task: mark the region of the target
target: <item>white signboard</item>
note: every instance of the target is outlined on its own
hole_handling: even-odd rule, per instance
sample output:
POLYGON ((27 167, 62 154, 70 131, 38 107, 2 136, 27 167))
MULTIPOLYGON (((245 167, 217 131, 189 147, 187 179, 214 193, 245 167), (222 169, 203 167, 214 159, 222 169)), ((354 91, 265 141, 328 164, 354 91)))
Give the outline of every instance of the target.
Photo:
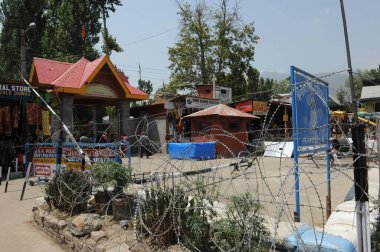
POLYGON ((109 87, 105 85, 99 84, 90 84, 86 89, 84 95, 95 97, 110 98, 118 98, 117 94, 109 87))
POLYGON ((186 100, 186 108, 196 108, 203 109, 211 107, 219 104, 219 102, 218 100, 214 100, 202 98, 187 97, 186 100))

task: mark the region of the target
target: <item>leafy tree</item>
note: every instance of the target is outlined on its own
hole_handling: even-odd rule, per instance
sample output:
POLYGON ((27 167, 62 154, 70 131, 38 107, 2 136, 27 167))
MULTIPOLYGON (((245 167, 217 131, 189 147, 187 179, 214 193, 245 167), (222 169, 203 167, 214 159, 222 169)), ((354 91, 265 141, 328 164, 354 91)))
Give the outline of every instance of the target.
POLYGON ((219 85, 231 87, 234 95, 241 95, 247 93, 248 85, 246 77, 254 59, 254 53, 255 45, 258 41, 259 37, 255 33, 255 29, 253 23, 245 24, 242 23, 238 10, 238 6, 231 7, 230 0, 220 0, 218 6, 214 12, 215 28, 213 31, 213 37, 214 43, 213 54, 216 56, 214 60, 214 67, 219 85))
POLYGON ((275 94, 279 94, 290 93, 291 91, 290 75, 289 77, 283 80, 279 81, 275 81, 273 84, 272 89, 273 89, 272 93, 275 94))
POLYGON ((255 68, 251 66, 248 69, 247 73, 247 77, 248 93, 253 93, 252 96, 253 98, 255 94, 256 93, 258 92, 260 76, 260 72, 255 68))
POLYGON ((148 94, 150 96, 153 90, 153 86, 150 80, 147 81, 139 79, 138 84, 138 89, 139 89, 144 92, 148 94))
POLYGON ((26 30, 31 22, 36 22, 36 28, 27 32, 25 36, 27 49, 27 71, 29 71, 31 65, 32 57, 40 55, 41 47, 41 35, 45 28, 45 17, 43 14, 46 9, 45 0, 3 0, 0 4, 1 11, 0 16, 1 29, 0 40, 0 71, 1 79, 20 79, 20 65, 21 31, 22 29, 26 30))
POLYGON ((212 44, 210 24, 208 22, 210 15, 208 7, 202 2, 197 2, 194 9, 193 9, 191 5, 186 3, 182 5, 177 1, 179 7, 180 23, 181 28, 179 34, 180 39, 176 42, 174 46, 169 48, 169 59, 171 63, 169 67, 172 71, 170 85, 176 86, 184 84, 207 84, 211 81, 212 75, 212 65, 213 61, 212 56, 212 44))
POLYGON ((259 100, 265 101, 269 100, 273 92, 272 89, 275 83, 273 79, 266 78, 260 77, 258 90, 258 94, 254 97, 259 100))
MULTIPOLYGON (((355 97, 357 101, 360 99, 363 85, 363 80, 369 80, 380 79, 380 65, 378 65, 378 67, 373 69, 365 70, 358 70, 354 75, 354 81, 353 79, 355 90, 355 97)), ((351 110, 351 94, 350 83, 349 79, 347 79, 345 85, 345 87, 341 87, 337 90, 336 94, 338 101, 344 105, 347 109, 347 110, 351 110)))
POLYGON ((122 4, 120 0, 98 0, 99 6, 101 8, 103 24, 103 29, 102 33, 103 39, 102 52, 108 55, 109 55, 114 51, 118 52, 122 52, 123 50, 118 44, 115 40, 117 39, 110 35, 108 30, 106 21, 109 16, 109 12, 115 12, 116 10, 115 6, 121 6, 122 4))
POLYGON ((339 87, 336 92, 336 96, 338 100, 344 107, 350 111, 350 98, 349 100, 350 95, 349 90, 343 87, 339 87))
POLYGON ((168 67, 172 70, 171 79, 169 86, 174 89, 182 89, 190 85, 203 84, 209 84, 215 74, 217 80, 217 84, 223 86, 231 87, 234 95, 238 96, 247 93, 248 89, 248 70, 253 78, 252 73, 251 64, 254 58, 254 48, 259 38, 255 33, 253 23, 247 24, 243 24, 240 19, 237 6, 231 8, 228 0, 220 0, 218 7, 211 7, 206 5, 204 1, 197 2, 194 6, 187 3, 183 4, 178 3, 179 7, 180 25, 179 39, 174 46, 169 48, 169 59, 172 64, 168 67))
MULTIPOLYGON (((150 80, 147 81, 139 79, 138 82, 138 89, 139 89, 149 95, 147 96, 150 97, 152 93, 153 89, 153 86, 150 80)), ((153 99, 149 98, 149 101, 143 101, 141 105, 145 105, 149 104, 153 102, 153 99)))
POLYGON ((63 1, 59 0, 48 1, 48 9, 46 13, 47 20, 46 29, 43 35, 42 47, 43 49, 44 57, 53 58, 59 60, 72 62, 77 61, 80 57, 85 57, 90 60, 93 60, 99 57, 99 52, 94 47, 99 41, 99 36, 101 29, 101 24, 99 20, 100 16, 100 10, 99 5, 93 2, 97 0, 84 0, 80 1, 72 0, 67 0, 63 1), (85 25, 85 38, 82 40, 82 25, 85 25))

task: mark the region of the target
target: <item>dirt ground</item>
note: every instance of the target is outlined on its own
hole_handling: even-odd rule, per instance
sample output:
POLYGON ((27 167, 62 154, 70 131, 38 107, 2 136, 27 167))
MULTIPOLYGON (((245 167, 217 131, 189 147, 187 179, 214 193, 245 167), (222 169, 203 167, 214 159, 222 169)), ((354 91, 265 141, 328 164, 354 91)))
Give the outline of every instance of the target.
MULTIPOLYGON (((264 207, 263 211, 266 215, 286 221, 292 221, 295 208, 294 201, 294 168, 292 159, 266 158, 261 158, 250 167, 240 167, 239 171, 233 171, 236 160, 228 160, 224 159, 204 161, 169 160, 167 155, 157 155, 147 158, 132 157, 133 172, 138 177, 156 172, 164 172, 173 173, 194 170, 198 170, 213 167, 220 167, 215 171, 201 175, 207 179, 209 184, 217 185, 219 190, 221 202, 228 200, 229 196, 242 194, 247 191, 257 196, 264 207)), ((35 227, 32 220, 32 209, 34 201, 37 197, 43 196, 43 192, 39 186, 32 187, 28 185, 23 201, 19 200, 24 179, 10 180, 8 193, 4 193, 5 183, 0 186, 0 251, 26 251, 30 252, 67 251, 62 247, 58 245, 44 233, 35 227)), ((325 199, 327 194, 326 167, 324 158, 314 160, 317 164, 306 158, 300 158, 300 187, 301 221, 315 226, 321 226, 326 220, 326 204, 325 199)), ((341 159, 342 165, 333 167, 331 173, 332 209, 342 202, 352 184, 353 170, 347 166, 351 163, 351 158, 341 159)), ((183 183, 191 191, 194 185, 194 179, 198 176, 192 176, 166 180, 165 183, 183 183)), ((151 186, 153 182, 146 185, 151 186)))
MULTIPOLYGON (((132 163, 133 171, 137 177, 141 177, 143 172, 145 177, 149 174, 156 172, 162 172, 173 173, 194 170, 198 170, 213 167, 222 167, 216 171, 210 173, 199 175, 206 178, 210 184, 217 185, 221 196, 220 202, 228 200, 228 198, 234 195, 239 195, 245 192, 249 192, 256 196, 264 207, 263 213, 274 218, 279 218, 283 221, 293 221, 295 208, 294 177, 294 170, 293 159, 287 158, 278 158, 262 157, 249 168, 241 167, 239 171, 232 172, 235 168, 231 165, 237 161, 224 159, 203 161, 177 160, 168 160, 167 155, 156 155, 148 158, 144 158, 132 157, 132 163)), ((327 185, 326 160, 323 157, 314 159, 315 163, 311 160, 307 158, 299 158, 299 182, 300 190, 301 222, 309 224, 313 226, 322 226, 326 219, 326 207, 327 185)), ((332 166, 331 171, 331 187, 332 209, 342 202, 353 183, 353 170, 348 166, 352 161, 351 157, 344 159, 340 159, 341 165, 332 166)), ((174 182, 182 181, 190 190, 194 185, 194 178, 196 175, 191 177, 176 178, 174 182)), ((172 183, 171 179, 165 183, 172 183)))
POLYGON ((33 187, 28 185, 24 196, 24 200, 20 201, 21 190, 23 185, 24 179, 18 179, 9 181, 8 192, 4 194, 5 182, 3 181, 0 187, 0 251, 13 252, 56 252, 67 251, 35 226, 32 217, 32 208, 36 198, 43 196, 43 193, 38 185, 33 187))

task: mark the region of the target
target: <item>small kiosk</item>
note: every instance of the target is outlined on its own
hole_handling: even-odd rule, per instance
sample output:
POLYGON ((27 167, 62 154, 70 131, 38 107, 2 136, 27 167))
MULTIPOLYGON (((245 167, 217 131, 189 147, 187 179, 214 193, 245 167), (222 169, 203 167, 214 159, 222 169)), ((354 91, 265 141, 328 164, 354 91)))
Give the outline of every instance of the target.
POLYGON ((240 111, 223 104, 220 104, 197 112, 184 117, 184 119, 189 119, 191 126, 191 138, 193 142, 210 142, 208 141, 216 142, 215 149, 216 155, 223 157, 231 157, 239 155, 239 153, 247 150, 246 145, 248 141, 247 125, 247 121, 251 119, 259 119, 257 116, 240 111))

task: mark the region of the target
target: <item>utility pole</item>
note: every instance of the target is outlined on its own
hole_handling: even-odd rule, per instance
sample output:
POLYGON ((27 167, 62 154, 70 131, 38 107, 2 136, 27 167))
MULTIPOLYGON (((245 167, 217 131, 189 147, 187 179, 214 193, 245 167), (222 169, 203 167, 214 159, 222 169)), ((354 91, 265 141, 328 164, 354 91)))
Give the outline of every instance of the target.
POLYGON ((353 144, 354 177, 355 197, 356 205, 355 209, 356 215, 357 230, 358 252, 364 252, 371 251, 371 240, 369 216, 368 195, 368 173, 366 159, 366 150, 364 140, 364 126, 358 122, 357 108, 354 85, 349 43, 346 20, 343 0, 340 0, 341 9, 343 24, 345 39, 348 67, 349 79, 351 88, 352 110, 354 114, 353 126, 351 127, 353 144))
POLYGON ((21 58, 21 74, 24 79, 26 79, 27 75, 26 66, 26 34, 30 29, 34 29, 36 28, 36 24, 33 22, 31 23, 30 23, 27 29, 21 29, 21 46, 20 50, 21 58))
POLYGON ((141 69, 141 65, 139 63, 139 82, 142 78, 141 69))

